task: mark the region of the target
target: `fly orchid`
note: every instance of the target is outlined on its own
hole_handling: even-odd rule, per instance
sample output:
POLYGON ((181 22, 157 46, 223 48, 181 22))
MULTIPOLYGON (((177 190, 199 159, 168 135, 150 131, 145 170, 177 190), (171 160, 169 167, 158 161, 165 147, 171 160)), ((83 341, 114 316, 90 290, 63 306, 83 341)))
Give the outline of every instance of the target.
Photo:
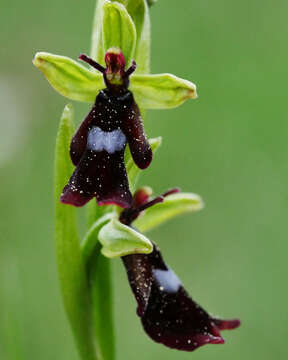
MULTIPOLYGON (((222 320, 211 316, 199 305, 191 298, 179 279, 173 271, 165 262, 158 246, 153 243, 153 249, 151 253, 147 254, 134 254, 123 256, 122 260, 127 272, 129 283, 138 304, 137 313, 141 320, 143 327, 146 332, 153 340, 171 348, 187 351, 192 351, 206 344, 223 344, 224 340, 220 334, 222 330, 237 328, 240 324, 239 319, 229 320, 222 320)), ((135 194, 132 207, 123 211, 120 216, 120 221, 127 226, 132 226, 133 223, 142 212, 151 207, 164 201, 166 197, 179 191, 178 189, 173 189, 151 200, 145 189, 141 189, 135 194)))
POLYGON ((72 139, 70 150, 71 159, 76 168, 68 183, 65 187, 61 196, 61 202, 77 206, 83 206, 95 196, 99 205, 114 204, 127 209, 131 204, 132 196, 129 187, 127 175, 124 163, 124 153, 127 142, 135 164, 141 169, 147 168, 152 160, 152 150, 144 132, 141 115, 132 93, 128 89, 130 76, 136 69, 135 61, 125 72, 125 59, 120 49, 109 49, 105 56, 106 69, 87 56, 83 54, 78 58, 86 62, 102 73, 107 88, 100 91, 91 110, 72 139))

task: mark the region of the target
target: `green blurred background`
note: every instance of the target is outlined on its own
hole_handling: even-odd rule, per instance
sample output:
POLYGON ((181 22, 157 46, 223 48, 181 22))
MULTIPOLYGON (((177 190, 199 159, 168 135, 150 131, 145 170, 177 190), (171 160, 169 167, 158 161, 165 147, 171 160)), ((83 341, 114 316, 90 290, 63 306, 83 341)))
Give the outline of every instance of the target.
MULTIPOLYGON (((283 0, 245 0, 239 1, 217 0, 161 0, 151 9, 152 31, 152 72, 172 72, 198 84, 199 98, 170 111, 149 111, 145 126, 149 136, 163 135, 164 142, 151 167, 142 178, 142 183, 151 185, 157 193, 176 185, 187 191, 196 192, 204 198, 207 207, 199 213, 178 218, 151 233, 151 238, 159 244, 167 261, 176 271, 193 297, 209 311, 224 318, 240 317, 243 323, 240 329, 222 334, 228 342, 223 346, 206 346, 193 353, 176 352, 154 343, 145 335, 135 314, 136 305, 120 261, 113 260, 117 347, 118 359, 147 359, 244 360, 287 359, 287 313, 287 182, 288 178, 287 155, 287 22, 288 2, 283 0)), ((60 115, 67 100, 56 93, 31 63, 35 51, 48 51, 76 58, 80 52, 89 52, 94 0, 76 1, 0 0, 0 167, 1 171, 0 204, 0 360, 79 360, 61 302, 56 269, 53 229, 53 157, 56 131, 60 115)), ((77 124, 89 110, 89 105, 75 103, 77 124)))

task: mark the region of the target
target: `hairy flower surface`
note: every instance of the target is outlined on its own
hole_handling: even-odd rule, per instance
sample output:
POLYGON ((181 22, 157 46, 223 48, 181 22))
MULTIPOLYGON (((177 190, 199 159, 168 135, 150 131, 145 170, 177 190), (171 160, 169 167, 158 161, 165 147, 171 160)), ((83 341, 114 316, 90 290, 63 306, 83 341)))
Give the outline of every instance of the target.
MULTIPOLYGON (((153 243, 153 251, 149 254, 135 254, 123 256, 122 260, 126 269, 129 282, 132 290, 138 304, 137 313, 141 320, 143 327, 146 332, 153 340, 171 348, 187 351, 192 351, 201 346, 208 344, 223 344, 224 340, 220 334, 220 330, 232 329, 237 328, 240 324, 240 320, 221 320, 211 316, 190 297, 177 276, 166 264, 163 259, 159 248, 153 243)), ((157 203, 163 201, 166 196, 178 190, 172 190, 149 202, 144 190, 136 192, 132 208, 123 211, 120 217, 120 221, 131 227, 132 220, 136 219, 140 212, 157 203)))
POLYGON ((77 206, 82 206, 95 196, 99 205, 114 204, 128 209, 132 202, 132 196, 130 192, 127 175, 124 163, 124 153, 127 142, 135 164, 141 169, 147 168, 152 160, 152 151, 144 132, 141 115, 132 93, 128 89, 129 77, 136 68, 135 63, 125 72, 125 58, 119 49, 112 49, 106 53, 105 60, 107 65, 106 69, 85 55, 79 57, 103 73, 106 89, 100 91, 90 112, 77 131, 72 140, 70 148, 70 154, 72 161, 76 168, 68 183, 65 187, 61 196, 61 202, 77 206))

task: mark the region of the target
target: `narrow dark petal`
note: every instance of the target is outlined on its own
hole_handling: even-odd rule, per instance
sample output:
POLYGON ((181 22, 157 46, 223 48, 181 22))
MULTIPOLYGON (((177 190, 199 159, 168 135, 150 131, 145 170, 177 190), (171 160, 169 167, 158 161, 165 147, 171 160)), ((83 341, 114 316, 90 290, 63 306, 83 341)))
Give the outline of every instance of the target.
POLYGON ((164 262, 158 248, 154 244, 154 249, 152 253, 147 255, 143 254, 128 255, 122 258, 124 264, 126 269, 131 288, 134 294, 138 304, 137 314, 141 317, 142 324, 147 334, 155 341, 163 344, 168 347, 180 350, 188 351, 192 351, 201 346, 207 344, 222 344, 224 341, 220 334, 220 330, 236 328, 241 323, 237 320, 227 321, 212 318, 207 312, 191 299, 178 278, 175 274, 164 262))
POLYGON ((163 197, 166 197, 173 194, 178 193, 182 190, 181 189, 177 187, 176 187, 174 188, 173 188, 169 190, 162 194, 163 197))
POLYGON ((128 77, 133 73, 136 71, 137 65, 135 61, 133 59, 131 66, 127 69, 126 74, 127 78, 128 77))
POLYGON ((92 109, 89 113, 79 127, 72 139, 70 146, 70 155, 72 162, 76 167, 82 157, 86 149, 88 132, 90 128, 93 121, 93 115, 95 111, 95 107, 94 105, 92 109))
POLYGON ((124 224, 129 225, 139 216, 141 212, 145 211, 146 209, 164 201, 166 196, 177 193, 181 190, 179 188, 175 188, 171 189, 149 201, 150 195, 152 194, 152 190, 147 187, 140 188, 134 195, 132 206, 129 208, 124 210, 120 215, 119 220, 124 224))
POLYGON ((127 138, 132 156, 135 163, 140 169, 144 169, 148 167, 152 160, 152 151, 149 143, 146 137, 144 130, 140 112, 138 107, 134 100, 132 93, 126 106, 126 109, 123 114, 123 123, 122 128, 127 138))
POLYGON ((138 217, 141 212, 152 206, 156 205, 156 204, 164 201, 164 197, 162 196, 158 196, 152 200, 145 203, 137 207, 134 207, 135 203, 129 208, 124 210, 121 214, 119 220, 124 224, 129 225, 138 217))
POLYGON ((239 319, 225 320, 223 320, 215 318, 213 320, 214 324, 215 323, 219 330, 231 330, 236 328, 240 326, 241 323, 239 319))
POLYGON ((147 209, 150 207, 154 206, 155 205, 164 201, 164 197, 160 195, 161 196, 158 196, 142 205, 137 208, 136 210, 138 213, 138 214, 147 209))
POLYGON ((103 73, 105 72, 105 68, 101 65, 93 60, 93 59, 89 57, 85 54, 80 54, 78 58, 83 61, 87 63, 91 66, 96 69, 100 72, 103 73))

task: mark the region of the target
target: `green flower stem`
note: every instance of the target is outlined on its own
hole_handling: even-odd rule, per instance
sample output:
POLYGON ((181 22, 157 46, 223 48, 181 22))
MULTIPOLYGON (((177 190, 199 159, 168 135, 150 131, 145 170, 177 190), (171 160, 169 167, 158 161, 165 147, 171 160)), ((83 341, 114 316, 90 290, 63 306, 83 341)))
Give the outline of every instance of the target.
MULTIPOLYGON (((150 20, 148 8, 145 0, 128 0, 116 2, 109 2, 105 0, 98 0, 95 11, 93 31, 92 36, 91 57, 103 65, 105 51, 109 47, 116 46, 121 48, 125 55, 128 65, 134 57, 138 65, 138 73, 149 73, 150 63, 150 20)), ((111 272, 109 259, 105 258, 100 252, 100 248, 98 240, 98 235, 100 230, 111 218, 111 206, 105 206, 100 209, 96 205, 96 201, 89 205, 87 214, 88 218, 88 226, 89 230, 82 246, 82 253, 86 262, 88 259, 89 280, 92 292, 93 312, 93 317, 98 347, 100 351, 102 359, 109 360, 113 360, 115 356, 113 314, 111 280, 111 272)), ((134 171, 135 173, 133 181, 135 183, 138 171, 134 171)))
MULTIPOLYGON (((104 257, 100 252, 100 244, 98 240, 98 232, 105 222, 105 215, 111 208, 111 206, 98 207, 94 200, 88 208, 87 215, 87 220, 89 232, 84 240, 82 248, 82 253, 86 261, 88 260, 87 266, 89 281, 91 288, 91 292, 93 311, 93 321, 96 339, 101 359, 106 360, 115 360, 114 322, 113 317, 113 300, 111 274, 111 267, 110 260, 104 257)), ((104 42, 106 39, 106 46, 118 46, 121 44, 112 44, 108 42, 107 35, 102 31, 109 31, 108 27, 104 28, 103 19, 103 10, 105 5, 110 5, 106 0, 98 0, 96 5, 92 35, 92 40, 90 56, 100 63, 104 65, 104 57, 105 53, 104 42)), ((120 29, 113 29, 118 33, 120 29)), ((106 13, 106 17, 110 18, 106 13)), ((112 22, 111 26, 115 26, 112 22)))
POLYGON ((115 359, 115 345, 114 318, 113 297, 110 260, 103 256, 100 252, 100 243, 98 242, 92 255, 88 263, 89 278, 91 286, 91 292, 93 307, 93 321, 98 352, 101 360, 111 360, 115 359))
POLYGON ((83 259, 86 264, 89 260, 94 251, 96 246, 99 246, 98 241, 98 236, 99 232, 103 226, 111 220, 114 214, 112 212, 108 212, 110 213, 105 214, 99 218, 95 215, 94 219, 97 219, 90 228, 85 237, 83 241, 81 246, 82 250, 83 259))
POLYGON ((88 204, 87 211, 87 226, 88 230, 82 242, 81 247, 83 259, 86 265, 87 275, 90 288, 90 292, 92 304, 92 316, 94 335, 97 347, 97 355, 102 360, 114 360, 115 356, 114 324, 113 321, 113 299, 111 279, 111 272, 109 259, 105 258, 101 253, 101 245, 98 240, 98 234, 100 230, 112 217, 111 206, 97 206, 96 201, 92 201, 88 204))
POLYGON ((83 261, 78 234, 76 209, 74 207, 65 205, 59 202, 59 198, 63 188, 72 171, 72 166, 69 155, 69 149, 71 138, 74 132, 73 117, 72 107, 67 104, 61 118, 57 136, 55 158, 55 229, 56 251, 60 284, 62 292, 63 303, 71 326, 80 355, 83 360, 98 360, 95 351, 95 345, 93 331, 91 301, 89 294, 89 287, 87 279, 85 265, 83 261))
POLYGON ((92 303, 92 310, 94 333, 97 345, 97 351, 98 355, 101 360, 111 360, 115 359, 115 338, 114 334, 113 307, 113 298, 111 272, 111 266, 110 261, 101 254, 101 245, 98 239, 99 230, 113 217, 113 206, 97 206, 96 201, 90 201, 87 207, 87 228, 89 229, 81 244, 83 259, 87 267, 87 272, 89 280, 92 303))
POLYGON ((91 201, 87 209, 87 228, 89 229, 81 245, 83 258, 86 264, 88 279, 90 286, 90 291, 92 303, 92 315, 94 332, 94 336, 96 340, 98 357, 102 360, 115 360, 115 345, 113 312, 113 295, 112 290, 111 267, 110 260, 104 257, 101 253, 101 245, 98 240, 98 234, 101 228, 110 220, 113 215, 111 211, 112 206, 97 206, 96 201, 91 201))

